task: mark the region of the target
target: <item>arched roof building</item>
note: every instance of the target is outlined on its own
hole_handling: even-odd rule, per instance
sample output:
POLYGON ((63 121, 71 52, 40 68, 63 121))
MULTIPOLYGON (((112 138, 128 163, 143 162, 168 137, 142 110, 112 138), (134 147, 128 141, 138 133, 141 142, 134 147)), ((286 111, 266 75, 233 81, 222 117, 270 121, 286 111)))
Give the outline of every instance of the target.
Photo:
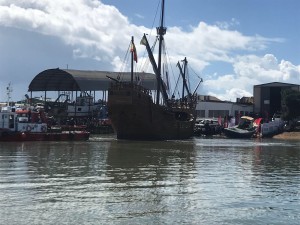
MULTIPOLYGON (((48 69, 43 71, 34 77, 28 88, 28 92, 43 91, 104 91, 108 90, 111 82, 113 82, 112 78, 116 80, 120 77, 120 81, 130 81, 131 77, 130 72, 121 73, 119 72, 95 71, 74 70, 64 69, 58 69, 48 69)), ((154 74, 148 73, 135 73, 135 76, 137 76, 141 79, 142 85, 146 88, 151 90, 155 89, 156 85, 156 79, 154 74)))

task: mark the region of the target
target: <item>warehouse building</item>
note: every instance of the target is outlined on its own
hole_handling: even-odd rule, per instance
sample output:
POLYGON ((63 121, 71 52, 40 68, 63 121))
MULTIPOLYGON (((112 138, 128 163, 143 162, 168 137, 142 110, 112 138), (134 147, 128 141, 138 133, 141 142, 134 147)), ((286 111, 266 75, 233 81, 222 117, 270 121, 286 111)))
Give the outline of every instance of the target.
POLYGON ((258 85, 255 85, 253 90, 254 98, 254 112, 263 116, 264 117, 270 117, 274 115, 276 113, 282 111, 281 93, 283 90, 290 89, 297 91, 300 91, 300 85, 285 83, 277 82, 273 82, 271 83, 262 84, 258 85))

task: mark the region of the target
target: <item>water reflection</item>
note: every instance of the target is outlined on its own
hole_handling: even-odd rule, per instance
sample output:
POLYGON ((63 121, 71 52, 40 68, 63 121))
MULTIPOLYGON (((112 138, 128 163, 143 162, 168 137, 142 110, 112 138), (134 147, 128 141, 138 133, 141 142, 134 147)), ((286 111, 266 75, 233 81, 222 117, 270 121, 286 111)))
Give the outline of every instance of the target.
POLYGON ((295 143, 290 143, 274 142, 266 144, 262 142, 257 145, 254 150, 255 154, 255 159, 254 170, 256 169, 260 170, 263 169, 265 174, 283 170, 287 172, 299 171, 300 166, 299 162, 300 156, 299 146, 295 143))
POLYGON ((0 219, 5 224, 71 224, 78 223, 93 224, 97 223, 106 224, 200 224, 273 224, 275 220, 280 224, 293 224, 299 220, 300 152, 300 142, 290 142, 271 140, 248 140, 210 139, 198 138, 185 141, 143 142, 118 141, 114 138, 95 137, 88 142, 73 142, 0 143, 0 219))
POLYGON ((252 179, 252 190, 256 190, 257 194, 266 201, 270 202, 268 205, 271 208, 281 207, 285 210, 287 215, 294 216, 288 211, 298 206, 300 201, 299 196, 300 196, 300 192, 298 188, 300 185, 300 155, 299 144, 296 142, 281 142, 273 141, 270 143, 261 143, 261 145, 256 146, 254 151, 255 157, 252 169, 253 174, 252 179), (279 205, 272 203, 274 199, 282 199, 279 205))
POLYGON ((173 177, 179 177, 180 180, 183 180, 195 172, 194 164, 195 154, 194 146, 192 142, 131 142, 112 142, 108 152, 107 163, 107 176, 113 177, 113 182, 130 183, 138 180, 145 181, 150 181, 155 184, 173 177))
POLYGON ((109 209, 113 204, 114 208, 113 214, 115 218, 132 219, 141 217, 148 217, 151 224, 161 221, 157 218, 170 211, 170 205, 180 205, 183 203, 178 196, 182 195, 187 195, 192 192, 193 178, 194 180, 196 171, 195 164, 196 152, 194 148, 194 144, 192 140, 183 142, 130 142, 124 141, 112 142, 108 152, 107 163, 106 176, 111 178, 111 181, 114 185, 109 188, 111 195, 107 200, 111 204, 107 204, 109 209))

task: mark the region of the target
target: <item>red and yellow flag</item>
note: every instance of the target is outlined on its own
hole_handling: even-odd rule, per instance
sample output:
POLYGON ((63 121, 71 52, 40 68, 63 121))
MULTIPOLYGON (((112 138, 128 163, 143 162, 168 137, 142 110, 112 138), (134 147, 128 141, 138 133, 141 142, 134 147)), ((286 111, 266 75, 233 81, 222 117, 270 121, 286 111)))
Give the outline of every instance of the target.
POLYGON ((137 55, 136 48, 133 42, 131 45, 131 51, 133 54, 133 58, 136 63, 137 63, 137 55))

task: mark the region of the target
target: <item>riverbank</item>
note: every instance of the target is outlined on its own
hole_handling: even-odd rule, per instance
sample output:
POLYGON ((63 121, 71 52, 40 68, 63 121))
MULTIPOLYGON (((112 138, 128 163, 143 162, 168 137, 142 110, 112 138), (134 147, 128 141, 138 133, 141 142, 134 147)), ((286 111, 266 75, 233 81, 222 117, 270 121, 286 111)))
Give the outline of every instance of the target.
POLYGON ((294 140, 299 140, 300 142, 300 132, 298 131, 296 132, 284 132, 280 134, 274 136, 273 138, 278 139, 294 140))

